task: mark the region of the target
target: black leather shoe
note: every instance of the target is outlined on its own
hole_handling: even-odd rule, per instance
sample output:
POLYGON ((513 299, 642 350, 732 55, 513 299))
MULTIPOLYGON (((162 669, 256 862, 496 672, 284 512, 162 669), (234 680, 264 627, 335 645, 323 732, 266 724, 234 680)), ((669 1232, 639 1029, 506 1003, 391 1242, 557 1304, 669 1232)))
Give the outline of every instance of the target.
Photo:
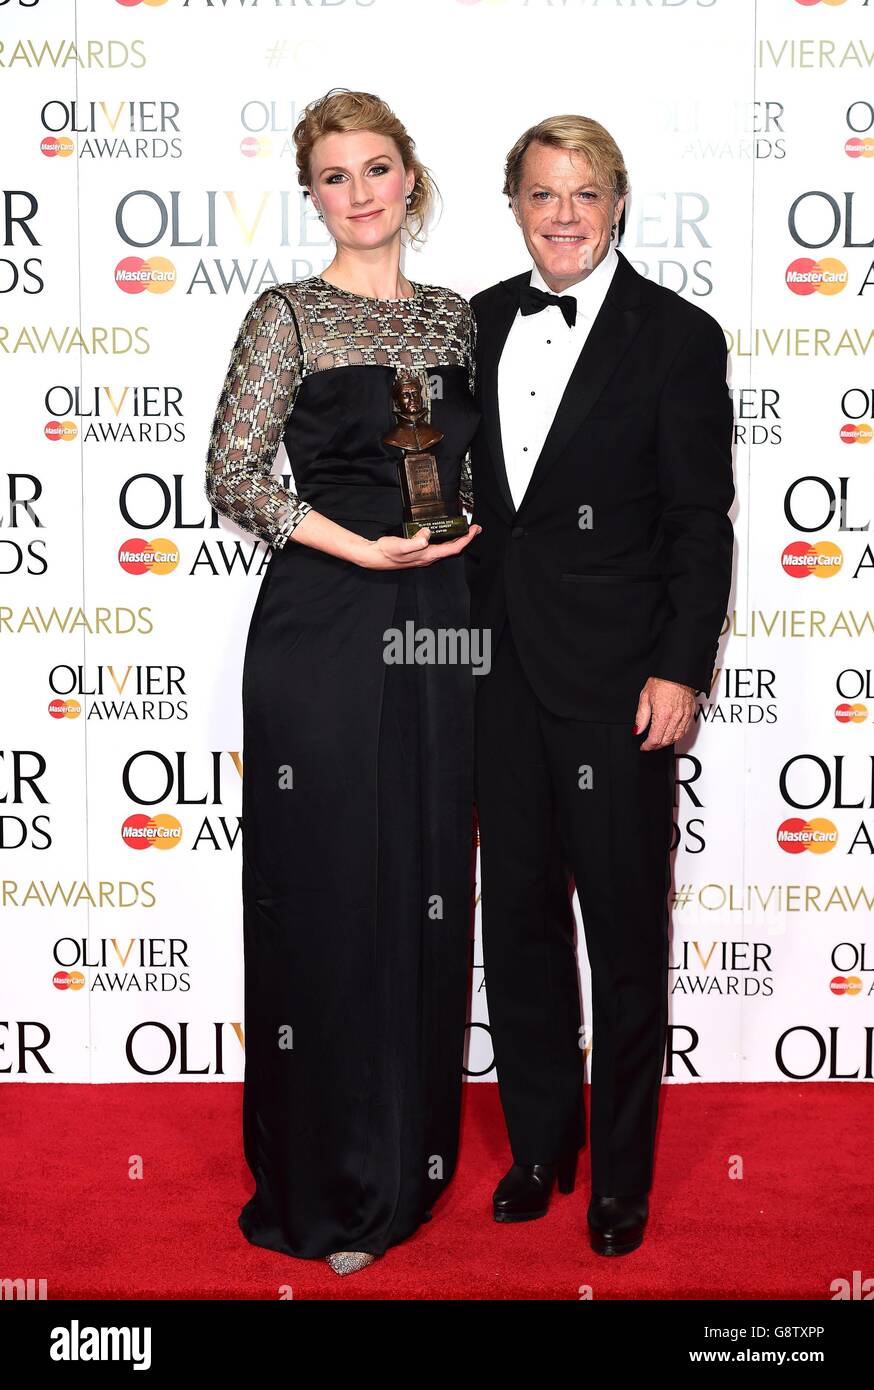
POLYGON ((547 1213, 553 1186, 557 1183, 560 1192, 567 1194, 573 1192, 577 1160, 577 1151, 554 1164, 513 1165, 498 1185, 493 1195, 493 1220, 500 1222, 519 1222, 540 1218, 547 1213))
POLYGON ((648 1216, 648 1193, 632 1196, 616 1197, 592 1195, 588 1211, 588 1221, 591 1247, 596 1253, 604 1255, 619 1255, 631 1252, 641 1244, 648 1216))

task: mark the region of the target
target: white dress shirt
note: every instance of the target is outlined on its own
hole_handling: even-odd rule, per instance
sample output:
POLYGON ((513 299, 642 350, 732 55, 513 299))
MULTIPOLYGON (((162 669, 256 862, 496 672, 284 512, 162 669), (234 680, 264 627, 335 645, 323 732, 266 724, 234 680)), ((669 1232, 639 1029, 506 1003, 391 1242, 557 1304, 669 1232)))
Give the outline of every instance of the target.
MULTIPOLYGON (((560 294, 574 297, 578 308, 573 327, 568 326, 558 305, 547 305, 542 311, 524 316, 517 310, 500 358, 498 372, 499 421, 508 482, 515 506, 519 507, 571 373, 605 297, 619 260, 612 243, 604 257, 585 278, 560 294)), ((529 284, 548 293, 553 293, 535 265, 531 273, 529 284)))

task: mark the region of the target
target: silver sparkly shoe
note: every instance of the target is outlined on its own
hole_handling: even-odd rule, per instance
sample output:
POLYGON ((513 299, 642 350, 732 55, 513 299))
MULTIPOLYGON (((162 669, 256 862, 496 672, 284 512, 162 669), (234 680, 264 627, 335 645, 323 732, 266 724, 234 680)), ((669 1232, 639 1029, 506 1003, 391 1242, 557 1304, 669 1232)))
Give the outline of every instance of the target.
POLYGON ((344 1252, 335 1253, 325 1257, 327 1262, 338 1275, 346 1275, 362 1269, 373 1263, 376 1257, 372 1254, 363 1252, 344 1252))

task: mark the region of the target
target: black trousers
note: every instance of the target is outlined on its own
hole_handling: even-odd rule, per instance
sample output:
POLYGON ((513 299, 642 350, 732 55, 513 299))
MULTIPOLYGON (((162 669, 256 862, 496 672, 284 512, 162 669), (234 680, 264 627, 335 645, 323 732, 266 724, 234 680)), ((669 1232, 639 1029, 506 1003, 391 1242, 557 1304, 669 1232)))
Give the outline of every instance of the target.
POLYGON ((571 883, 575 879, 592 976, 591 1158, 593 1193, 614 1196, 643 1193, 651 1187, 654 1143, 667 1026, 669 857, 672 829, 674 747, 643 752, 630 726, 562 719, 540 704, 523 672, 508 623, 503 629, 489 675, 477 678, 476 731, 476 795, 480 832, 483 952, 489 1016, 502 1103, 515 1163, 549 1163, 585 1143, 581 1014, 571 883))

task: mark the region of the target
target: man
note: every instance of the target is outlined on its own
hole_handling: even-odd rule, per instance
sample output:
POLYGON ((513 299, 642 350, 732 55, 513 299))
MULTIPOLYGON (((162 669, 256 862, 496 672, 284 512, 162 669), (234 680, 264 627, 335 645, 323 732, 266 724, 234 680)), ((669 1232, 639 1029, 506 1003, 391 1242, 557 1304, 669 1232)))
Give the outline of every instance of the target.
POLYGON ((672 830, 674 743, 689 729, 697 692, 708 690, 730 589, 733 535, 727 513, 734 496, 731 460, 732 419, 723 332, 706 311, 638 274, 614 245, 629 183, 622 156, 609 133, 592 119, 562 115, 526 130, 507 156, 505 189, 534 268, 474 295, 480 428, 471 454, 475 517, 484 530, 466 560, 472 595, 471 625, 492 630, 492 671, 477 682, 477 798, 481 847, 484 965, 498 1079, 514 1163, 494 1192, 494 1219, 515 1222, 545 1215, 554 1184, 571 1192, 578 1150, 585 1141, 579 990, 569 878, 575 879, 593 977, 590 1241, 599 1254, 623 1254, 641 1244, 647 1215, 667 1019, 669 853, 672 830))

